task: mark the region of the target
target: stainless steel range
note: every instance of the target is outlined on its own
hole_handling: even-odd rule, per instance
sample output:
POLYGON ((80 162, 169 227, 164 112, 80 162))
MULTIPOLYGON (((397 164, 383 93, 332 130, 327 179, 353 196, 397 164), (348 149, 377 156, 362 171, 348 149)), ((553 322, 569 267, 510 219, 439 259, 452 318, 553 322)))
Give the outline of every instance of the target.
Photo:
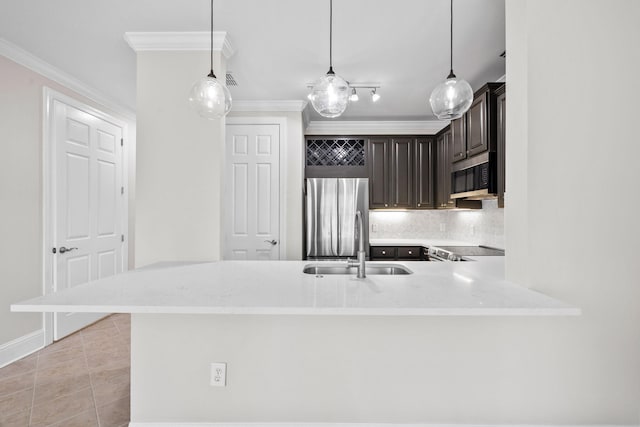
POLYGON ((466 256, 504 256, 504 250, 480 245, 482 246, 430 246, 428 250, 428 256, 432 259, 442 261, 470 261, 466 256))

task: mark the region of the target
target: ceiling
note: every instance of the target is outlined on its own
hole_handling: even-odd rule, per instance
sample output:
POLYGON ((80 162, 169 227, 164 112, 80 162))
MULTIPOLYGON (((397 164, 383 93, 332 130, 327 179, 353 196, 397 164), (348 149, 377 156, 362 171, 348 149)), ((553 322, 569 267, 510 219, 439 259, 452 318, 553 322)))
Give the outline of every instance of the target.
MULTIPOLYGON (((113 0, 100 2, 83 0, 37 0, 21 1, 1 0, 0 36, 108 96, 112 101, 135 111, 136 56, 123 39, 124 32, 153 31, 209 31, 209 0, 113 0)), ((333 45, 333 63, 335 72, 352 83, 379 83, 381 100, 374 104, 361 90, 359 102, 350 105, 340 120, 434 120, 428 101, 429 93, 449 72, 449 0, 334 0, 333 45)), ((228 60, 228 69, 240 86, 230 88, 234 101, 305 100, 308 85, 327 72, 329 59, 329 0, 215 0, 214 30, 227 32, 236 53, 228 60)), ((505 49, 504 0, 454 0, 454 71, 458 76, 467 80, 475 90, 488 81, 495 81, 505 74, 505 64, 500 55, 505 49)), ((311 118, 315 120, 322 118, 313 112, 311 118)))

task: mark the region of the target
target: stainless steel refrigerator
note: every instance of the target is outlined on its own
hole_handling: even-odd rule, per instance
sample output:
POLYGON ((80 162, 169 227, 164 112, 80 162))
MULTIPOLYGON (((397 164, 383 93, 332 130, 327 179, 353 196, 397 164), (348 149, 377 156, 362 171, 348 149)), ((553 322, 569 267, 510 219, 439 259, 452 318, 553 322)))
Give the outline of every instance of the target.
POLYGON ((361 236, 357 236, 356 211, 362 211, 364 233, 363 237, 368 258, 369 252, 368 213, 369 199, 367 178, 306 178, 306 255, 308 259, 323 258, 355 257, 358 249, 359 240, 361 236))

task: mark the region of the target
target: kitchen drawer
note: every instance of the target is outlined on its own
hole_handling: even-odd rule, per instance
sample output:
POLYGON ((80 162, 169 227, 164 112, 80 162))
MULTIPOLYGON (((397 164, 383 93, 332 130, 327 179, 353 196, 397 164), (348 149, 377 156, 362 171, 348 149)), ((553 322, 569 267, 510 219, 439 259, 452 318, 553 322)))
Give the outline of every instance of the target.
POLYGON ((400 259, 412 260, 416 260, 420 259, 421 255, 421 247, 397 247, 397 258, 400 259))
POLYGON ((370 249, 370 255, 371 259, 396 259, 396 248, 392 247, 372 246, 370 249))

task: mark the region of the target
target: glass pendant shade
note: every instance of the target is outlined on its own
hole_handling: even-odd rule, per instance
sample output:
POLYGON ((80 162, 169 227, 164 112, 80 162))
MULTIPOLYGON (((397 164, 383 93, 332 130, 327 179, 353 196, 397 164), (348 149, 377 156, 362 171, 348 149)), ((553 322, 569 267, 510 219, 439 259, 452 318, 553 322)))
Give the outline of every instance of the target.
POLYGON ((436 87, 431 94, 429 101, 433 112, 439 120, 451 120, 459 118, 469 109, 473 100, 473 92, 471 86, 465 80, 450 76, 436 87))
POLYGON ((330 72, 318 80, 314 85, 310 94, 310 99, 313 107, 322 117, 333 118, 340 116, 345 110, 348 104, 350 95, 349 86, 347 82, 339 76, 330 72))
POLYGON ((209 119, 218 119, 226 116, 232 106, 232 99, 229 90, 210 74, 196 82, 192 88, 189 97, 189 102, 192 107, 201 117, 209 119))

